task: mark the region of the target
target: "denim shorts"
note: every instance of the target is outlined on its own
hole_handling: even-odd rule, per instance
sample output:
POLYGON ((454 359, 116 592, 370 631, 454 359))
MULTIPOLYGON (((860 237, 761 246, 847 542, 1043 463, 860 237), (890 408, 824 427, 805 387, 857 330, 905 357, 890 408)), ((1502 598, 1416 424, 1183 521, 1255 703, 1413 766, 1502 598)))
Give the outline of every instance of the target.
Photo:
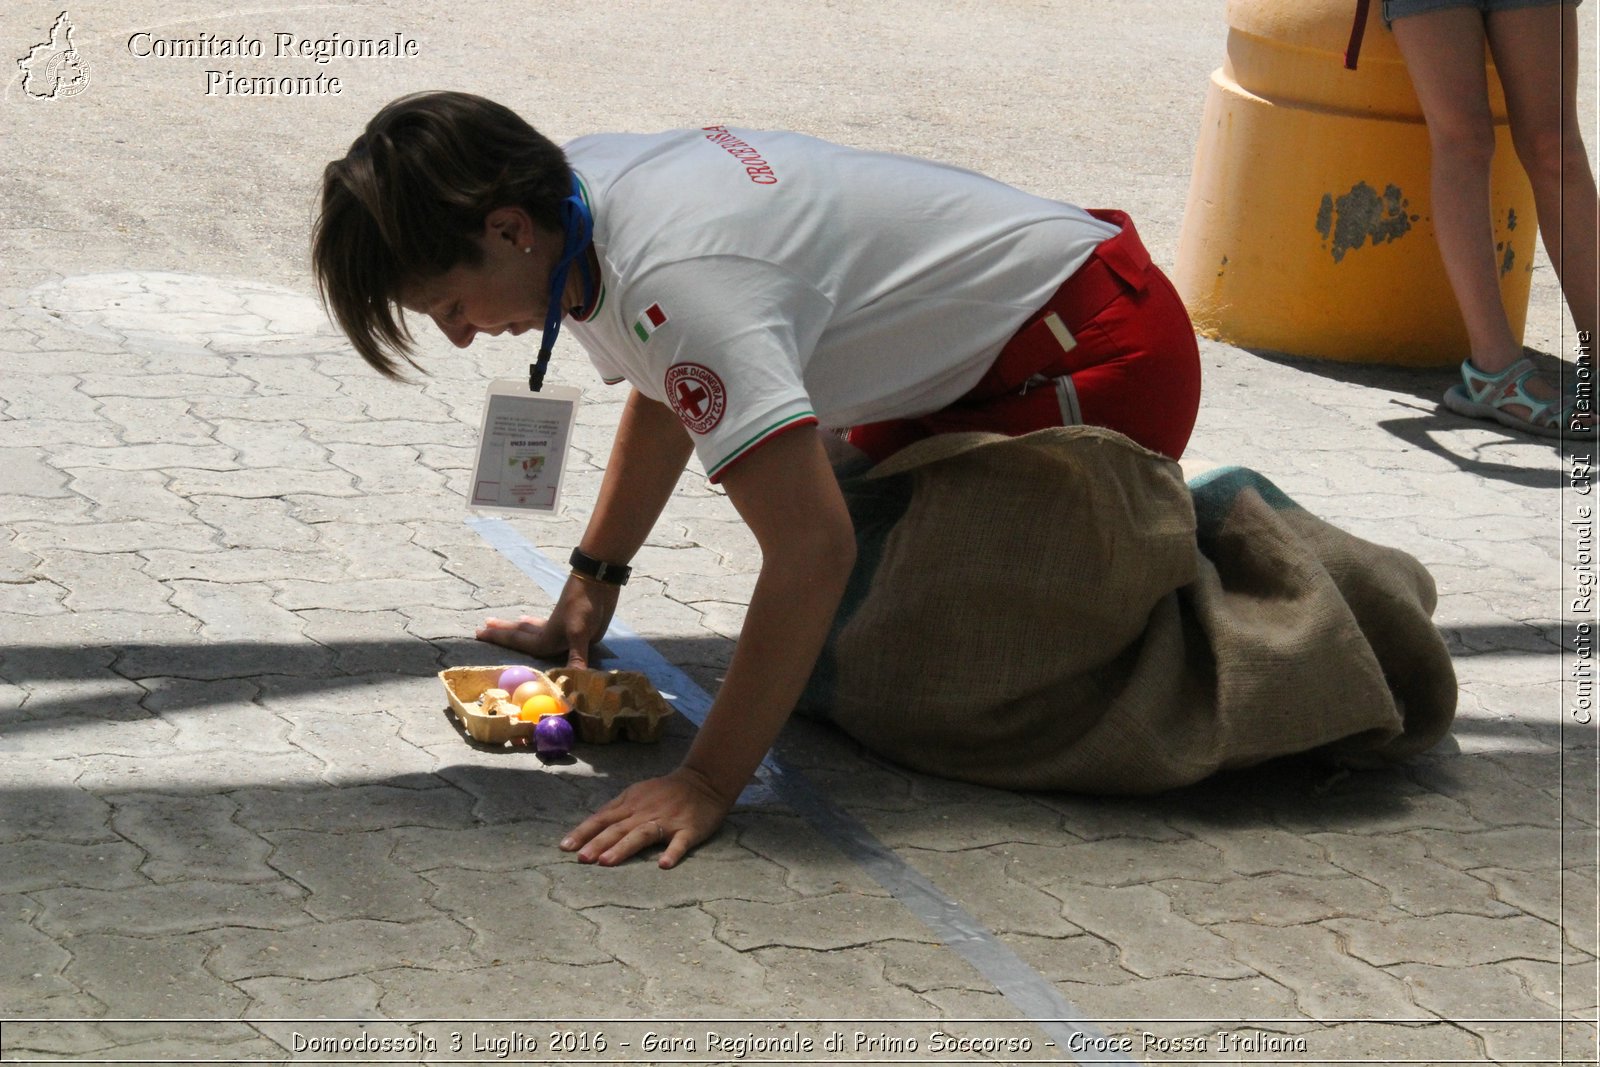
POLYGON ((1391 24, 1397 18, 1428 13, 1451 8, 1475 8, 1485 15, 1498 11, 1559 4, 1578 5, 1582 0, 1383 0, 1383 17, 1386 24, 1391 24))

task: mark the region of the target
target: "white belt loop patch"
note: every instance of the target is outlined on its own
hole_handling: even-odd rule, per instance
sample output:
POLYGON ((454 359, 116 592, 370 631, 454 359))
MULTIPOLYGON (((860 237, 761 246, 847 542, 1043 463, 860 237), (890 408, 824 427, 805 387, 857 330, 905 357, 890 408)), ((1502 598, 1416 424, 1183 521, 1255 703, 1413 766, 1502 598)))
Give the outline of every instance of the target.
POLYGON ((1052 311, 1045 316, 1043 320, 1050 330, 1052 334, 1065 352, 1070 352, 1075 348, 1077 343, 1075 338, 1062 321, 1056 312, 1052 311))

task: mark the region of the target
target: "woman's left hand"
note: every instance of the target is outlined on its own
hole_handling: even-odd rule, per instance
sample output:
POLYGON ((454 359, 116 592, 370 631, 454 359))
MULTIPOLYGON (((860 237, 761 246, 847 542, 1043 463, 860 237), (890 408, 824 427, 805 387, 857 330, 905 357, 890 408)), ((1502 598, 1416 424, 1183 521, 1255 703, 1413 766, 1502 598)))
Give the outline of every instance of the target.
POLYGON ((580 862, 614 866, 645 849, 658 845, 666 845, 657 865, 666 870, 676 865, 690 850, 716 833, 732 803, 718 796, 702 776, 681 766, 667 775, 630 786, 578 826, 559 843, 564 851, 577 851, 580 862))

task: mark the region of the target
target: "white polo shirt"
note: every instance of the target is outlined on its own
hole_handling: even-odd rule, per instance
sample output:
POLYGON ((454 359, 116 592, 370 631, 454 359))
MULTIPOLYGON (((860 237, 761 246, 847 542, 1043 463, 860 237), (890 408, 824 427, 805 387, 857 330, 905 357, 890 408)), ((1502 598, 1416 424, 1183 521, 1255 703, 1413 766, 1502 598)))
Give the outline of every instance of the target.
POLYGON ((626 380, 647 397, 669 404, 692 432, 697 453, 714 482, 742 455, 781 431, 810 422, 833 428, 930 413, 946 407, 973 387, 1012 334, 1115 228, 1070 205, 1036 197, 975 173, 915 158, 850 149, 794 133, 740 130, 717 126, 650 135, 604 134, 577 139, 564 147, 594 214, 594 241, 602 272, 602 296, 588 319, 568 318, 566 324, 608 383, 626 380))

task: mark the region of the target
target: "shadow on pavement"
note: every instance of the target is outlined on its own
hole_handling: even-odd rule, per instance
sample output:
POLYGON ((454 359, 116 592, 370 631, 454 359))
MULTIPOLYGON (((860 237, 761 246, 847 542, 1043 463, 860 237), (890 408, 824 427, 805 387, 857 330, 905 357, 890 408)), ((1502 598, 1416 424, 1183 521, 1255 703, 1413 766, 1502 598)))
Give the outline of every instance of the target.
MULTIPOLYGON (((1442 406, 1442 395, 1461 380, 1456 368, 1415 368, 1309 359, 1268 350, 1244 349, 1253 356, 1334 382, 1408 395, 1413 401, 1393 399, 1389 402, 1405 414, 1378 421, 1377 425, 1410 447, 1444 458, 1464 472, 1529 488, 1555 490, 1566 483, 1562 472, 1545 467, 1547 454, 1561 451, 1562 443, 1509 429, 1491 421, 1471 419, 1457 415, 1442 406), (1495 434, 1496 440, 1463 453, 1436 439, 1436 434, 1473 428, 1495 434), (1507 445, 1526 446, 1531 461, 1542 466, 1524 466, 1479 457, 1478 452, 1507 445)), ((1524 352, 1547 378, 1555 382, 1570 365, 1550 354, 1529 349, 1524 352)))

